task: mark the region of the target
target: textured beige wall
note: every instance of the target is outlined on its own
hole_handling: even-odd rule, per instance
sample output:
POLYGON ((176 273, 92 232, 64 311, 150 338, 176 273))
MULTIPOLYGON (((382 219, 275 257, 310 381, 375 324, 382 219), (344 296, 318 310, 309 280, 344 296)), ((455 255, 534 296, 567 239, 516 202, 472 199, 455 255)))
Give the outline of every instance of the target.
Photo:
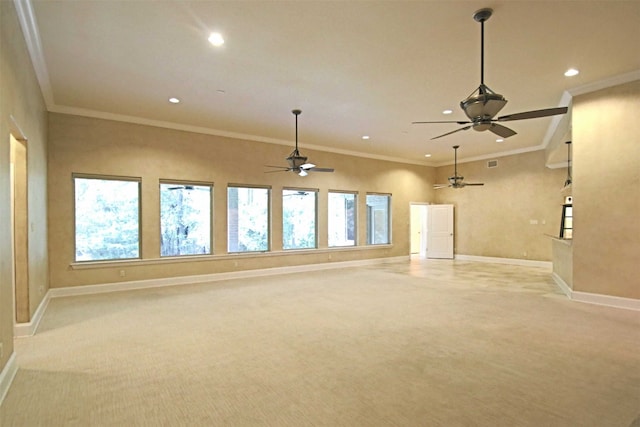
POLYGON ((640 80, 622 85, 575 97, 573 107, 573 157, 574 235, 573 239, 574 291, 640 299, 640 122, 638 118, 640 102, 640 80))
POLYGON ((11 272, 10 181, 10 133, 16 133, 16 123, 28 138, 27 149, 29 225, 29 314, 33 316, 48 287, 46 171, 46 149, 47 127, 45 106, 25 44, 12 1, 0 1, 0 220, 0 340, 3 344, 4 354, 0 361, 0 370, 4 367, 13 349, 13 296, 11 282, 11 272), (15 120, 14 124, 10 119, 11 115, 15 120))
MULTIPOLYGON (((566 169, 549 169, 545 167, 545 152, 541 150, 498 158, 498 168, 487 168, 487 160, 458 164, 458 173, 465 177, 465 182, 483 182, 485 186, 456 189, 447 188, 436 191, 436 202, 440 204, 453 204, 455 221, 455 253, 466 255, 550 261, 552 257, 550 239, 547 235, 558 236, 563 198, 560 193, 566 176, 566 169)), ((447 177, 453 175, 454 166, 437 167, 436 175, 438 183, 447 183, 447 177)))
POLYGON ((361 250, 331 250, 331 262, 409 255, 409 220, 410 202, 433 202, 434 168, 340 155, 305 149, 302 140, 300 151, 319 166, 336 168, 335 173, 312 173, 304 178, 290 172, 264 174, 265 164, 280 165, 294 147, 234 139, 141 125, 62 114, 49 114, 49 227, 51 287, 61 287, 212 273, 293 265, 328 262, 326 227, 327 190, 345 190, 358 192, 358 234, 361 250), (142 181, 142 262, 137 261, 108 264, 98 268, 72 265, 74 256, 72 173, 141 177, 142 181), (214 183, 214 256, 197 259, 160 260, 158 184, 161 179, 190 180, 214 183), (272 253, 268 255, 226 255, 226 188, 229 183, 271 185, 272 189, 272 253), (319 251, 282 252, 281 236, 281 191, 284 187, 319 188, 319 251), (367 192, 392 193, 392 245, 376 248, 364 247, 366 232, 365 196, 367 192), (125 270, 125 277, 119 277, 120 270, 125 270))

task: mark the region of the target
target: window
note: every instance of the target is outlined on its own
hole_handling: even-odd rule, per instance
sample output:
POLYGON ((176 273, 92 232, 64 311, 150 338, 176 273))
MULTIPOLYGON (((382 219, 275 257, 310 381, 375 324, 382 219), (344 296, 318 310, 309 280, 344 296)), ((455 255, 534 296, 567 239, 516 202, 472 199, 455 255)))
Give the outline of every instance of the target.
POLYGON ((199 185, 171 182, 160 182, 160 215, 161 237, 161 256, 199 255, 199 254, 211 254, 211 202, 212 185, 199 185))
POLYGON ((131 178, 115 178, 74 176, 75 222, 75 261, 90 261, 139 258, 140 250, 139 230, 140 226, 139 216, 140 180, 131 178))
POLYGON ((391 195, 385 195, 367 194, 366 198, 367 212, 367 244, 390 244, 390 213, 391 195))
POLYGON ((316 248, 316 222, 317 190, 297 190, 285 189, 283 192, 283 249, 301 249, 316 248))
POLYGON ((349 246, 354 246, 356 239, 356 195, 352 193, 340 192, 328 192, 328 247, 349 246))
POLYGON ((262 187, 251 187, 229 186, 228 191, 228 252, 269 251, 269 221, 270 189, 262 187))

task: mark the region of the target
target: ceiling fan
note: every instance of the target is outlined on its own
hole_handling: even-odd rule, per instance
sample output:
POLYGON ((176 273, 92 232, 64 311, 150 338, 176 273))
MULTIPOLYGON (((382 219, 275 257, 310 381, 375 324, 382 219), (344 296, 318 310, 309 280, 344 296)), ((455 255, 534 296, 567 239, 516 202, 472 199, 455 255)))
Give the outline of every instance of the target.
POLYGON ((206 186, 183 185, 182 185, 178 185, 173 187, 168 187, 167 189, 172 191, 179 190, 188 190, 186 191, 195 190, 206 191, 210 191, 210 187, 206 186))
POLYGON ((295 116, 296 135, 295 140, 295 148, 286 159, 288 163, 288 167, 266 165, 266 167, 278 168, 280 170, 268 171, 264 173, 292 171, 301 176, 307 176, 309 172, 334 172, 334 168, 319 168, 314 164, 307 162, 307 157, 301 155, 298 150, 298 116, 302 113, 298 108, 291 111, 295 116))
POLYGON ((489 8, 484 8, 475 12, 472 18, 481 24, 481 82, 479 87, 460 103, 462 109, 470 120, 464 121, 424 121, 412 122, 412 124, 453 123, 466 126, 430 139, 437 139, 460 131, 464 131, 472 128, 477 131, 483 131, 488 130, 503 138, 507 138, 516 134, 514 130, 497 123, 550 116, 567 113, 568 107, 561 107, 536 110, 501 116, 494 119, 495 115, 504 107, 507 101, 502 95, 495 92, 484 84, 484 22, 491 17, 493 10, 489 8))
POLYGON ((485 183, 463 183, 464 178, 463 176, 459 176, 457 170, 457 149, 460 147, 457 145, 453 146, 454 150, 454 175, 448 178, 449 184, 434 184, 434 189, 440 189, 449 187, 457 189, 458 188, 462 188, 466 186, 483 186, 485 183))

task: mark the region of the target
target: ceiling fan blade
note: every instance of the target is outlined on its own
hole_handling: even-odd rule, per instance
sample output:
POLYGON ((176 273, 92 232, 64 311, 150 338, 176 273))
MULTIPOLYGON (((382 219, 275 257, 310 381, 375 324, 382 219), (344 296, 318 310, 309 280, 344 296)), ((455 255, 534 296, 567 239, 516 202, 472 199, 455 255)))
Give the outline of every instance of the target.
POLYGON ((438 189, 447 188, 451 186, 452 185, 440 184, 434 184, 434 189, 438 189))
POLYGON ((447 133, 431 138, 431 140, 437 139, 460 131, 465 131, 471 128, 471 126, 470 125, 447 133))
POLYGON ((499 136, 503 138, 507 138, 517 134, 516 133, 516 132, 511 129, 501 125, 494 123, 492 123, 488 130, 499 136))
POLYGON ((496 119, 496 121, 508 121, 528 119, 564 114, 568 112, 568 107, 558 107, 556 108, 552 108, 525 112, 502 116, 496 119))
POLYGON ((472 123, 473 122, 467 121, 415 121, 411 123, 414 124, 429 124, 448 123, 453 123, 460 124, 460 125, 472 123))
POLYGON ((485 184, 483 183, 464 183, 465 186, 482 186, 485 184))
POLYGON ((334 169, 332 168, 319 168, 315 167, 313 168, 307 169, 308 172, 334 172, 334 169))
POLYGON ((316 165, 311 163, 305 163, 301 165, 300 168, 304 169, 308 169, 315 168, 316 165))
POLYGON ((287 172, 291 170, 291 169, 286 168, 286 169, 285 168, 278 170, 264 171, 264 173, 268 173, 283 172, 287 172))

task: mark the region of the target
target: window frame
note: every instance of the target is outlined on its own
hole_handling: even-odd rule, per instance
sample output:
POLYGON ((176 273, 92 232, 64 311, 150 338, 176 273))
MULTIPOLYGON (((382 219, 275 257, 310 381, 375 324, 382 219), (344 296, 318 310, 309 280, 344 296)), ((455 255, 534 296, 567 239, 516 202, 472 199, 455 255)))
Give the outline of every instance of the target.
POLYGON ((366 244, 371 246, 384 245, 388 245, 392 244, 392 193, 383 193, 367 192, 365 197, 366 215, 366 244), (387 231, 387 242, 381 243, 372 243, 373 232, 371 232, 372 223, 370 219, 368 199, 369 196, 383 196, 387 197, 387 219, 386 223, 387 231))
POLYGON ((327 246, 330 248, 342 248, 353 247, 358 246, 359 239, 358 238, 358 191, 338 190, 328 190, 327 195, 327 246), (353 217, 354 225, 353 234, 354 238, 353 240, 353 244, 345 245, 331 245, 330 238, 329 234, 331 229, 331 207, 330 200, 331 194, 348 194, 354 196, 353 202, 354 210, 353 217))
POLYGON ((319 189, 317 188, 284 187, 281 189, 281 202, 282 236, 282 250, 285 251, 308 250, 314 250, 318 249, 318 230, 319 226, 318 222, 319 214, 318 216, 319 206, 319 189), (284 204, 284 191, 306 192, 314 194, 314 247, 294 248, 285 248, 285 242, 284 233, 285 227, 284 204))
POLYGON ((114 262, 132 260, 138 260, 142 259, 142 252, 143 248, 142 241, 142 231, 143 227, 142 220, 142 178, 140 177, 99 174, 73 173, 71 175, 72 198, 73 238, 73 251, 72 258, 74 263, 114 262), (137 231, 138 257, 116 258, 111 258, 84 260, 77 259, 77 209, 76 186, 76 179, 110 181, 133 182, 137 183, 137 231))
POLYGON ((203 256, 209 256, 214 254, 214 223, 215 225, 214 218, 215 213, 214 206, 214 182, 191 181, 167 179, 160 179, 158 183, 158 203, 159 241, 159 254, 160 258, 184 257, 203 256), (201 254, 189 254, 167 255, 162 255, 162 185, 164 184, 183 186, 188 186, 209 187, 210 191, 209 212, 209 252, 201 254))
POLYGON ((228 183, 226 193, 226 249, 228 254, 250 254, 270 252, 272 247, 272 187, 268 185, 239 184, 235 183, 228 183), (267 216, 266 220, 267 224, 267 245, 266 249, 239 251, 230 251, 229 244, 229 188, 262 189, 267 191, 267 216))

